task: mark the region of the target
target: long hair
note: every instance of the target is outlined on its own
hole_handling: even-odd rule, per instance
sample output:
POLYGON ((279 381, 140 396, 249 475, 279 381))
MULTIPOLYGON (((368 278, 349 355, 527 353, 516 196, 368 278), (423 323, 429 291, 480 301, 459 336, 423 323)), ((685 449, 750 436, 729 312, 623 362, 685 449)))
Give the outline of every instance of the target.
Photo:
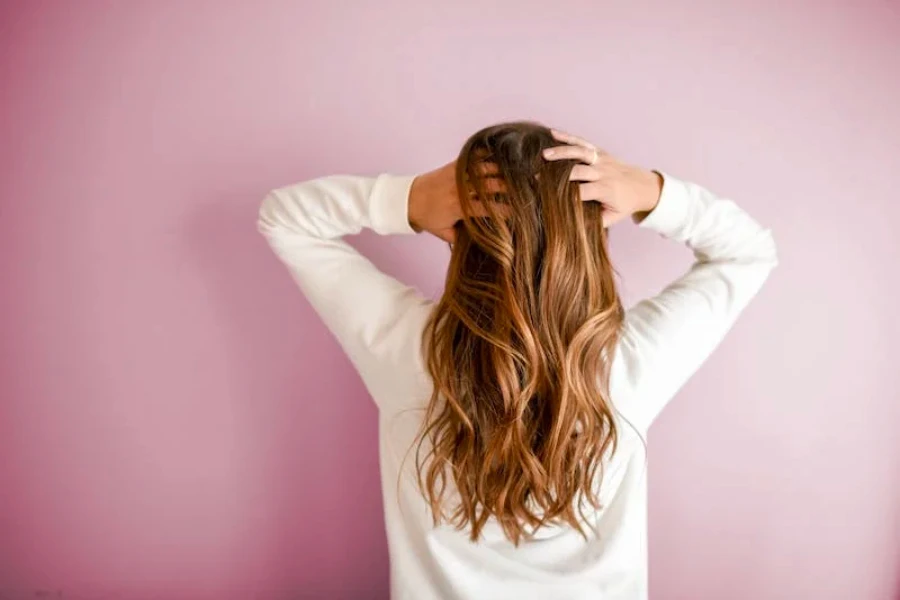
POLYGON ((472 541, 477 541, 488 519, 493 516, 514 545, 544 525, 566 523, 587 537, 577 517, 584 516, 583 499, 596 509, 600 506, 595 486, 602 477, 604 454, 615 451, 617 432, 608 392, 609 364, 624 315, 607 250, 607 236, 598 202, 581 202, 577 184, 568 180, 576 161, 545 161, 542 150, 559 144, 544 125, 523 121, 490 126, 469 137, 458 156, 456 178, 464 217, 457 225, 457 241, 452 247, 444 294, 435 306, 423 334, 424 360, 435 386, 416 443, 417 484, 430 506, 435 526, 444 521, 470 530, 472 541), (460 496, 456 506, 445 506, 451 481, 460 496), (492 194, 489 178, 496 177, 505 185, 504 193, 492 194))

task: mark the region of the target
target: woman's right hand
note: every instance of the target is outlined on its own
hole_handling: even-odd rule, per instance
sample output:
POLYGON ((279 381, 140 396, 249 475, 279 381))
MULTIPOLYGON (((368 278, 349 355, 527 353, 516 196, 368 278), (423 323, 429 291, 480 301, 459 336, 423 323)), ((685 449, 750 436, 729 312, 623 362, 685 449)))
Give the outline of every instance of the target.
MULTIPOLYGON (((455 224, 463 218, 463 214, 456 179, 456 159, 441 167, 415 177, 411 186, 408 207, 408 216, 410 224, 417 232, 426 231, 449 243, 454 243, 456 239, 455 224)), ((496 166, 488 163, 480 167, 485 175, 485 184, 489 192, 501 193, 506 189, 500 179, 489 175, 496 174, 496 166)), ((477 209, 481 206, 471 189, 466 191, 473 199, 474 216, 483 215, 487 213, 477 209)))
POLYGON ((607 227, 629 216, 638 223, 656 207, 660 197, 663 181, 662 176, 655 172, 621 162, 591 143, 579 137, 551 129, 554 138, 565 144, 545 149, 543 153, 545 160, 575 159, 583 162, 572 169, 570 181, 580 182, 580 193, 582 201, 598 201, 603 207, 603 222, 607 227))

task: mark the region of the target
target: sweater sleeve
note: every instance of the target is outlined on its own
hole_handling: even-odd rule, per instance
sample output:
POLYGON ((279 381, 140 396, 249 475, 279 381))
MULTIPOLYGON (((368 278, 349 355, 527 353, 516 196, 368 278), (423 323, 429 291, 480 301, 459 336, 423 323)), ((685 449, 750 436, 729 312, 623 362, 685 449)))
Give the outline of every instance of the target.
POLYGON ((277 255, 286 266, 312 306, 335 337, 359 373, 379 408, 397 408, 414 400, 413 386, 421 374, 420 333, 432 304, 415 289, 385 274, 341 237, 369 228, 379 234, 416 234, 408 222, 408 194, 414 177, 383 174, 375 178, 345 175, 324 177, 273 190, 264 199, 259 211, 258 228, 277 255))
POLYGON ((658 206, 642 220, 639 227, 653 231, 669 239, 686 244, 693 252, 695 260, 688 271, 653 297, 641 301, 627 311, 610 378, 610 392, 617 409, 640 431, 645 432, 666 404, 709 356, 726 334, 742 311, 756 294, 778 261, 773 236, 731 200, 720 198, 702 187, 662 174, 664 182, 658 206))

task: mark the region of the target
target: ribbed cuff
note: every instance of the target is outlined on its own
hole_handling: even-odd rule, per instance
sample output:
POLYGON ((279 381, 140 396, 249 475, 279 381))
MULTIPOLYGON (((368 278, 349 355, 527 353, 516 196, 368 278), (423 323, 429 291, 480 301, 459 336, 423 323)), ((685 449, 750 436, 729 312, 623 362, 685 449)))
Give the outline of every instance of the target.
POLYGON ((669 237, 676 235, 683 225, 687 217, 689 201, 687 191, 683 182, 660 171, 656 171, 663 177, 663 182, 660 197, 656 207, 639 223, 639 227, 652 230, 664 236, 669 237))
POLYGON ((415 176, 382 174, 376 178, 370 200, 370 216, 372 229, 381 235, 398 234, 417 234, 409 222, 408 212, 409 192, 415 176))

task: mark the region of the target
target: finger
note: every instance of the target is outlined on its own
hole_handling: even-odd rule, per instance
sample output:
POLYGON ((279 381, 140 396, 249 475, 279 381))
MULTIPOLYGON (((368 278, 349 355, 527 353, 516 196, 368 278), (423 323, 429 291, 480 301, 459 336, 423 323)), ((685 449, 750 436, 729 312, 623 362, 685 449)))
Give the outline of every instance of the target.
POLYGON ((490 199, 491 197, 504 195, 508 193, 508 187, 505 179, 498 177, 490 177, 488 178, 480 178, 475 182, 467 182, 467 195, 473 199, 490 199))
POLYGON ((574 166, 570 174, 569 181, 580 181, 591 182, 599 180, 601 177, 601 172, 593 166, 589 165, 578 165, 574 166))
POLYGON ((457 236, 457 232, 455 228, 451 227, 446 229, 440 230, 433 232, 435 236, 442 240, 451 244, 456 242, 457 236))
POLYGON ((604 227, 608 227, 623 220, 626 215, 616 210, 608 209, 604 207, 602 211, 601 216, 602 222, 604 227))
POLYGON ((475 171, 482 176, 486 176, 499 175, 500 172, 499 167, 495 162, 491 161, 481 161, 475 164, 475 171))
POLYGON ((484 192, 490 194, 503 194, 507 192, 507 187, 504 179, 497 177, 492 177, 482 179, 482 184, 484 192))
POLYGON ((555 139, 571 144, 593 149, 595 146, 586 140, 580 137, 564 132, 555 129, 551 129, 551 133, 555 139))
POLYGON ((579 193, 582 201, 592 201, 603 202, 609 198, 609 188, 602 182, 591 182, 587 183, 583 183, 579 185, 579 193))
POLYGON ((473 200, 469 206, 469 217, 496 217, 505 218, 511 214, 511 208, 508 203, 504 203, 492 201, 487 201, 473 200))
POLYGON ((599 161, 600 157, 600 151, 592 148, 576 145, 564 145, 544 149, 542 153, 545 159, 550 160, 578 160, 588 164, 593 164, 595 160, 599 161))
POLYGON ((469 166, 470 170, 465 173, 463 178, 467 185, 472 186, 474 181, 489 182, 493 185, 503 181, 499 167, 496 163, 488 161, 480 161, 469 166))

